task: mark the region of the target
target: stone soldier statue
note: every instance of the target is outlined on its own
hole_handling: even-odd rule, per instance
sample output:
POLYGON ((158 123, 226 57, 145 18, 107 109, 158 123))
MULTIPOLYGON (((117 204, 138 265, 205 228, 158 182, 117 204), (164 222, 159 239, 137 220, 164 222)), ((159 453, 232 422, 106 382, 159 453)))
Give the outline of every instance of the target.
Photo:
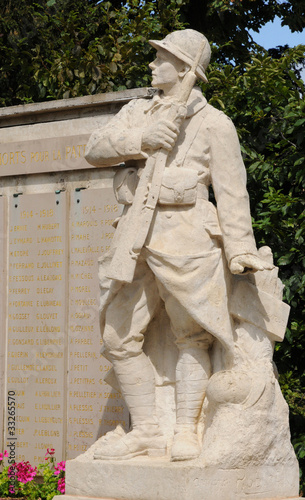
POLYGON ((101 441, 96 457, 102 459, 125 459, 144 454, 165 452, 165 440, 155 415, 155 378, 151 363, 143 351, 145 333, 159 306, 163 300, 179 352, 176 370, 176 423, 171 451, 171 461, 194 459, 200 454, 197 427, 208 381, 212 373, 210 354, 212 344, 216 342, 221 346, 223 370, 234 366, 234 335, 228 305, 228 297, 232 275, 272 269, 273 264, 260 259, 253 236, 246 183, 246 175, 234 126, 227 116, 207 103, 199 88, 194 87, 196 78, 207 81, 205 71, 210 61, 210 46, 204 35, 190 29, 171 33, 161 41, 151 40, 150 44, 157 50, 156 59, 149 65, 152 71, 152 85, 160 91, 152 100, 138 99, 130 102, 105 126, 93 133, 87 146, 86 159, 92 166, 103 167, 125 163, 115 176, 115 189, 118 199, 125 207, 117 226, 111 250, 100 263, 101 311, 101 326, 106 356, 110 359, 131 415, 132 429, 129 433, 101 441), (208 200, 210 184, 214 192, 218 209, 208 200), (132 238, 137 240, 139 232, 143 241, 130 243, 132 238), (130 264, 133 271, 124 272, 130 264), (191 72, 195 78, 187 80, 191 72))

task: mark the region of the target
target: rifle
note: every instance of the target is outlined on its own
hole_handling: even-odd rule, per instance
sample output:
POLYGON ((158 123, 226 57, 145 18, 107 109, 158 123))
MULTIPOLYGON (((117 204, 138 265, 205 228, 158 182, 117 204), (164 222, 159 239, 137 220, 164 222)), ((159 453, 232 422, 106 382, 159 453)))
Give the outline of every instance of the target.
MULTIPOLYGON (((162 147, 147 159, 147 160, 139 181, 134 198, 133 203, 129 209, 128 218, 124 226, 120 228, 121 232, 109 267, 106 274, 108 278, 131 283, 133 279, 137 260, 144 245, 151 223, 158 199, 160 191, 162 179, 166 164, 169 152, 162 147)), ((196 72, 205 44, 205 40, 203 40, 198 51, 191 68, 184 77, 181 85, 179 94, 172 103, 168 113, 167 119, 176 123, 178 127, 181 126, 181 107, 186 105, 193 87, 197 79, 196 72)))

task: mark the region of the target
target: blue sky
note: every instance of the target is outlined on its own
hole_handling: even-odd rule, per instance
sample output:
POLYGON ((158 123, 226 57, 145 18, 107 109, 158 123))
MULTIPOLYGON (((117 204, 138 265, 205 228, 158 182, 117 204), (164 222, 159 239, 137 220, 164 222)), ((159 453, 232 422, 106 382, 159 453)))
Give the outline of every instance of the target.
POLYGON ((267 49, 275 47, 278 45, 283 45, 287 44, 291 47, 300 44, 305 44, 305 30, 301 33, 297 32, 292 33, 287 26, 281 26, 281 20, 277 17, 273 22, 269 22, 263 27, 259 33, 257 33, 250 31, 251 36, 253 37, 254 41, 258 43, 267 49))
MULTIPOLYGON (((301 44, 305 44, 305 30, 302 32, 294 32, 293 34, 287 26, 281 26, 281 21, 277 16, 274 21, 268 23, 261 29, 259 33, 250 30, 250 33, 253 38, 255 42, 261 45, 266 49, 272 48, 281 45, 285 45, 287 44, 291 47, 301 44)), ((305 68, 300 75, 305 82, 305 68)))

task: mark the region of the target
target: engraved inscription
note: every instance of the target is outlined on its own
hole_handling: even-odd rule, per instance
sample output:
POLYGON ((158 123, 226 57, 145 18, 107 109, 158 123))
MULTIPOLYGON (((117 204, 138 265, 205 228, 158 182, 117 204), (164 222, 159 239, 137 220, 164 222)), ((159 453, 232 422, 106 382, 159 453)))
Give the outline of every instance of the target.
POLYGON ((69 138, 69 137, 50 138, 43 140, 33 140, 7 144, 0 144, 0 176, 17 175, 53 171, 90 168, 90 166, 84 159, 85 149, 88 135, 80 135, 69 138))
POLYGON ((71 201, 70 238, 69 299, 69 375, 68 408, 68 435, 67 452, 69 458, 73 458, 85 450, 101 435, 106 433, 120 423, 126 428, 128 424, 128 413, 120 393, 113 391, 109 385, 103 380, 103 374, 109 371, 110 365, 108 361, 100 355, 101 343, 99 329, 98 307, 99 301, 98 266, 98 257, 102 255, 108 250, 114 230, 112 226, 113 220, 119 214, 119 207, 114 201, 113 189, 91 189, 73 193, 71 201))
MULTIPOLYGON (((6 241, 5 228, 5 206, 6 200, 0 195, 0 327, 2 332, 6 331, 5 330, 5 323, 4 306, 6 297, 5 296, 5 245, 6 241)), ((0 338, 0 376, 2 381, 4 381, 5 365, 5 360, 4 355, 5 351, 4 340, 4 334, 0 338)), ((1 382, 0 387, 0 393, 1 401, 4 402, 4 390, 5 384, 1 382)), ((3 412, 1 412, 0 419, 0 429, 3 429, 3 412)), ((1 449, 4 449, 3 442, 3 432, 1 432, 0 443, 1 449)))
POLYGON ((63 449, 64 373, 64 337, 66 317, 65 303, 66 247, 66 228, 65 220, 66 202, 64 193, 56 194, 48 194, 20 195, 10 201, 9 218, 8 337, 7 371, 8 389, 16 390, 16 428, 22 439, 16 449, 16 459, 20 460, 22 456, 20 448, 27 448, 26 458, 35 464, 39 462, 36 450, 40 450, 43 455, 48 447, 55 448, 60 457, 63 449))

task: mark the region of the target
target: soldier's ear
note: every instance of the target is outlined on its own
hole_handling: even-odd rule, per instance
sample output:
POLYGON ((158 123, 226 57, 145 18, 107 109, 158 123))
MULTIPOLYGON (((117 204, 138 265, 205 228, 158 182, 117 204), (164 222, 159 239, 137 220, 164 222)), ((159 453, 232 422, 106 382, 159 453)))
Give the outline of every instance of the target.
POLYGON ((184 64, 182 68, 180 70, 178 74, 180 78, 182 78, 187 74, 190 69, 190 66, 186 64, 184 64))

